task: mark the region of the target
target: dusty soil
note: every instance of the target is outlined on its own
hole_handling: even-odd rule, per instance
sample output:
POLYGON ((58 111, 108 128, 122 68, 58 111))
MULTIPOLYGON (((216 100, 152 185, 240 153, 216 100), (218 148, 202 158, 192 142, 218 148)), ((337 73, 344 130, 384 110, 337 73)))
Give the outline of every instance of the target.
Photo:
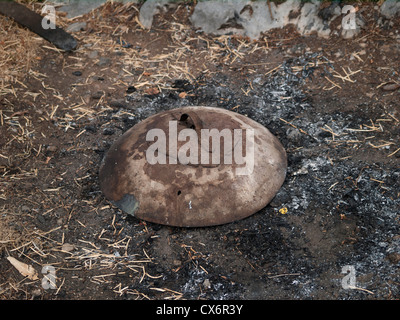
MULTIPOLYGON (((400 112, 399 97, 400 43, 399 20, 379 20, 373 5, 365 4, 360 8, 367 25, 355 39, 344 40, 334 34, 328 39, 299 35, 290 27, 265 34, 257 41, 229 36, 216 37, 197 32, 189 24, 190 5, 181 5, 155 17, 152 31, 146 31, 137 23, 137 7, 108 4, 71 22, 60 16, 63 25, 78 21, 87 21, 87 29, 74 34, 81 44, 75 52, 63 53, 38 38, 32 45, 33 63, 24 71, 1 81, 0 99, 0 299, 400 299, 400 293, 400 165, 400 112), (125 131, 148 116, 161 111, 191 105, 216 106, 244 114, 264 125, 281 140, 288 153, 288 174, 283 187, 269 205, 249 218, 221 226, 189 229, 168 227, 144 222, 128 216, 110 204, 101 193, 98 182, 99 165, 109 147, 125 131), (8 255, 30 265, 36 270, 39 279, 33 280, 20 274, 7 259, 8 255), (351 289, 342 289, 342 269, 352 265, 357 284, 351 289), (55 287, 44 290, 42 268, 48 264, 55 268, 55 287)), ((14 35, 25 31, 12 23, 7 32, 14 35)), ((11 23, 1 16, 3 27, 11 23)))

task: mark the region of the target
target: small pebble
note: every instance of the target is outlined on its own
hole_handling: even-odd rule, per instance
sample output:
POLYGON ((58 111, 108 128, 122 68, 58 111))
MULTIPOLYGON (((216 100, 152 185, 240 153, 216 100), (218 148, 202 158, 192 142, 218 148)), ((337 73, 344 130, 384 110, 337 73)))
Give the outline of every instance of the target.
POLYGON ((387 91, 393 91, 400 88, 400 84, 395 83, 393 84, 388 84, 382 87, 382 90, 387 91))
POLYGON ((57 147, 53 145, 49 145, 47 148, 48 151, 53 152, 57 151, 57 147))
POLYGON ((400 253, 392 252, 394 253, 390 253, 387 257, 387 258, 390 262, 394 264, 398 264, 400 261, 400 253))
POLYGON ((25 205, 24 205, 21 207, 21 211, 25 213, 30 211, 30 207, 29 207, 25 205))
POLYGON ((32 300, 36 298, 41 296, 41 292, 40 289, 36 289, 32 291, 31 290, 32 300))
POLYGON ((119 99, 117 100, 113 100, 109 102, 109 106, 113 108, 126 108, 127 106, 127 104, 123 101, 125 100, 119 99))
POLYGON ((80 71, 75 71, 71 73, 75 76, 81 76, 82 74, 82 72, 80 71))
POLYGON ((342 52, 340 50, 335 53, 334 54, 335 57, 338 58, 342 56, 342 52))
POLYGON ((92 51, 88 53, 88 58, 93 59, 97 58, 98 56, 98 51, 94 50, 95 51, 92 51))
POLYGON ((105 128, 103 131, 103 135, 113 135, 115 132, 115 130, 111 128, 105 128))
POLYGON ((95 126, 91 125, 87 125, 86 127, 85 125, 85 130, 88 132, 94 133, 97 132, 97 128, 96 130, 95 126))
POLYGON ((72 32, 77 32, 85 30, 87 27, 87 23, 85 22, 77 22, 73 23, 66 28, 66 31, 69 32, 74 33, 72 32))
POLYGON ((203 283, 204 288, 208 289, 211 288, 211 284, 209 279, 205 279, 203 283))
POLYGON ((43 215, 39 214, 38 216, 37 214, 37 220, 39 223, 44 225, 46 222, 46 220, 43 215))
POLYGON ((101 57, 97 63, 98 66, 106 66, 110 65, 111 61, 109 58, 101 57))
POLYGON ((97 100, 101 98, 104 94, 104 92, 102 91, 98 91, 94 93, 91 95, 92 98, 97 100))
POLYGON ((174 260, 173 261, 174 266, 181 266, 182 264, 183 263, 179 260, 176 259, 174 260))
POLYGON ((69 252, 75 249, 75 246, 71 244, 67 243, 64 243, 61 248, 62 251, 69 252))

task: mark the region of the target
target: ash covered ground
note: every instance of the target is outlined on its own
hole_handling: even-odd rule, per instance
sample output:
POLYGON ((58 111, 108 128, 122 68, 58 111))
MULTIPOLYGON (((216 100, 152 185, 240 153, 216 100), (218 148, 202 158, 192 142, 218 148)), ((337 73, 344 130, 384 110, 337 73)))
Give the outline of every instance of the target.
POLYGON ((3 86, 1 93, 0 197, 3 234, 0 267, 0 297, 8 299, 398 299, 400 276, 400 166, 399 136, 400 130, 399 91, 386 86, 399 81, 400 42, 397 20, 391 27, 377 28, 372 6, 366 7, 364 14, 369 27, 354 39, 302 37, 289 27, 272 31, 256 41, 230 36, 213 36, 195 32, 187 22, 190 5, 180 6, 162 15, 155 16, 152 31, 144 31, 132 21, 128 32, 114 12, 134 18, 136 11, 128 6, 108 4, 81 19, 89 22, 87 29, 76 33, 82 44, 76 53, 66 54, 44 48, 40 41, 36 54, 41 57, 28 73, 3 86), (125 215, 104 198, 98 186, 98 169, 107 150, 121 134, 137 123, 160 111, 192 105, 200 105, 224 108, 243 114, 264 125, 281 140, 288 154, 288 173, 283 186, 269 205, 249 218, 221 226, 205 228, 176 228, 147 223, 125 215), (40 273, 43 265, 55 265, 57 289, 43 290, 40 280, 32 281, 21 276, 5 258, 9 255, 31 265, 40 273), (344 289, 342 267, 353 266, 357 283, 353 289, 344 289))

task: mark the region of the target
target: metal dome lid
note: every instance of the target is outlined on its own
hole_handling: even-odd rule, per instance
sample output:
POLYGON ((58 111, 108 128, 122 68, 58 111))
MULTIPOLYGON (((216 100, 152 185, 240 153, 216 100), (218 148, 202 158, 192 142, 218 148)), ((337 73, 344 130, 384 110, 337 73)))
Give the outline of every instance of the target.
POLYGON ((209 226, 227 223, 247 217, 263 208, 271 201, 282 185, 286 175, 287 163, 286 152, 277 138, 264 126, 242 115, 225 109, 197 106, 174 109, 156 114, 137 124, 124 133, 109 149, 100 169, 100 186, 105 196, 115 205, 127 213, 136 217, 147 221, 171 226, 190 227, 209 226))

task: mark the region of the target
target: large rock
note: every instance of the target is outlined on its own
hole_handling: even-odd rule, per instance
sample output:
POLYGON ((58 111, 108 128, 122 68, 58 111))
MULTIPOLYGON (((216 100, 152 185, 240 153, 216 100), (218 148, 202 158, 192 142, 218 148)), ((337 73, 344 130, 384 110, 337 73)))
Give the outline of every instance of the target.
POLYGON ((288 0, 277 5, 273 2, 261 1, 231 0, 211 0, 209 1, 199 2, 196 6, 191 19, 194 26, 201 29, 206 33, 221 34, 232 32, 255 39, 259 37, 260 33, 275 28, 281 28, 289 24, 295 25, 300 33, 306 35, 315 32, 320 36, 325 37, 329 36, 331 31, 328 26, 331 21, 341 14, 339 7, 335 8, 330 16, 328 21, 324 21, 318 14, 321 2, 317 1, 313 1, 308 3, 304 3, 300 0, 288 0), (229 22, 231 22, 232 27, 229 27, 229 22))

